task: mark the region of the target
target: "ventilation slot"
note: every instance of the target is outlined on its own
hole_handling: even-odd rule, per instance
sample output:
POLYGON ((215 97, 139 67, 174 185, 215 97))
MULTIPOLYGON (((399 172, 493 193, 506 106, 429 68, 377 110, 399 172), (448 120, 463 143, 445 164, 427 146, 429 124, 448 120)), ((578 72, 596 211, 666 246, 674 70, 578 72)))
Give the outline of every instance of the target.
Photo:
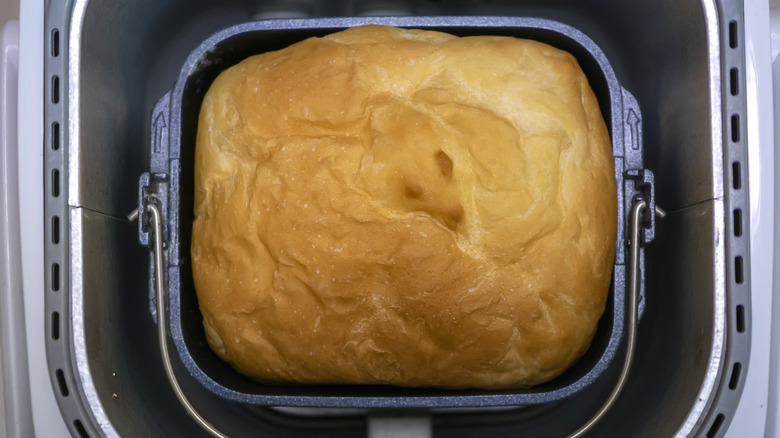
POLYGON ((733 20, 729 23, 729 44, 730 48, 734 49, 737 48, 738 44, 737 31, 737 22, 733 20))
POLYGON ((730 71, 730 89, 731 95, 735 96, 737 95, 739 91, 738 76, 738 69, 733 67, 730 71))
POLYGON ((745 329, 745 313, 743 304, 736 307, 736 328, 738 333, 744 333, 745 329))
POLYGON ((75 420, 73 424, 80 438, 90 438, 90 436, 87 432, 82 423, 80 420, 75 420))
POLYGON ((731 138, 733 142, 737 142, 740 140, 739 119, 739 115, 735 114, 731 116, 731 138))
POLYGON ((55 169, 52 171, 51 182, 51 192, 53 197, 59 197, 60 193, 60 191, 59 170, 55 169))
POLYGON ((59 92, 60 94, 59 85, 59 77, 57 76, 53 76, 52 78, 51 89, 51 100, 53 104, 58 104, 60 99, 59 92))
POLYGON ((733 219, 734 235, 737 237, 741 237, 742 233, 742 218, 741 209, 735 209, 733 213, 733 219))
POLYGON ((744 280, 743 269, 743 260, 742 256, 737 256, 734 261, 735 275, 735 280, 737 284, 742 284, 744 280))
POLYGON ((51 39, 51 53, 52 57, 58 57, 59 55, 60 50, 59 43, 59 33, 58 29, 54 29, 52 30, 51 39))
POLYGON ((54 292, 59 291, 60 285, 60 267, 58 263, 54 263, 52 266, 51 271, 52 269, 51 276, 51 287, 54 292))
POLYGON ((53 244, 59 244, 60 240, 60 223, 59 218, 58 216, 54 216, 53 218, 52 216, 51 231, 51 239, 53 244))
POLYGON ((60 326, 59 313, 57 312, 53 312, 51 318, 51 336, 54 341, 59 340, 60 334, 60 326))
POLYGON ((736 191, 741 188, 741 167, 739 161, 732 162, 732 178, 733 187, 736 191))
POLYGON ((736 389, 738 384, 741 371, 741 363, 737 362, 733 366, 731 376, 729 382, 729 389, 734 390, 736 389))
POLYGON ((69 394, 69 389, 65 380, 65 377, 63 372, 61 369, 57 369, 55 373, 56 374, 56 378, 60 392, 63 397, 67 397, 69 394))
POLYGON ((715 437, 718 432, 724 421, 725 417, 723 414, 718 414, 707 433, 707 438, 711 438, 715 437))
POLYGON ((55 151, 59 150, 60 146, 60 126, 58 122, 54 122, 51 126, 51 148, 55 151))

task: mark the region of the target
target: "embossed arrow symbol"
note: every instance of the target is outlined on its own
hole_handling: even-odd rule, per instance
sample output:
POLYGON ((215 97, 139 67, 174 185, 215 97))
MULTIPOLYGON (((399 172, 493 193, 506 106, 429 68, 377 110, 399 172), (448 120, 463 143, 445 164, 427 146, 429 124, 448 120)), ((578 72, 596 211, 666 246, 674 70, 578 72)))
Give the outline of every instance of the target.
POLYGON ((627 121, 630 127, 631 133, 631 143, 633 149, 639 149, 639 123, 640 121, 633 109, 629 109, 627 121))
POLYGON ((161 111, 155 119, 154 124, 154 130, 155 134, 153 147, 155 153, 159 153, 161 150, 163 132, 166 126, 165 118, 163 113, 161 111))

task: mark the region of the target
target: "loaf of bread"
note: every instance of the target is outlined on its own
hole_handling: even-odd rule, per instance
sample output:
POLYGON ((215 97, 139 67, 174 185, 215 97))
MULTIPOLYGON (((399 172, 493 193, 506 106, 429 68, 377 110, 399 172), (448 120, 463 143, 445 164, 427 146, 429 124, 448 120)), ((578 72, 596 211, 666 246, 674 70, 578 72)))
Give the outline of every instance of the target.
POLYGON ((416 387, 500 389, 528 387, 557 377, 587 350, 605 307, 614 259, 616 231, 616 189, 610 139, 596 99, 574 56, 546 44, 507 37, 460 37, 438 32, 367 25, 300 42, 284 49, 251 57, 221 73, 206 93, 200 113, 195 158, 195 207, 191 251, 194 280, 209 347, 240 372, 260 382, 276 384, 383 384, 416 387))

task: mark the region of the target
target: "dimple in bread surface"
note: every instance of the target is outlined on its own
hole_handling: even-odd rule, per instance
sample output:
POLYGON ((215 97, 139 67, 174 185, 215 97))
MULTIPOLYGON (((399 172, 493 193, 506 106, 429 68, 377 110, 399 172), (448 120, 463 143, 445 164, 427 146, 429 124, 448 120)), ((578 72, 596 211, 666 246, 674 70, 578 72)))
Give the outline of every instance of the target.
POLYGON ((583 72, 570 54, 538 42, 507 37, 458 37, 438 32, 366 25, 298 43, 282 50, 253 56, 221 73, 208 90, 200 111, 195 158, 195 207, 191 251, 194 280, 209 346, 238 371, 263 383, 380 384, 421 387, 494 389, 528 387, 557 377, 587 350, 604 309, 611 278, 616 230, 616 193, 610 141, 598 104, 583 72))

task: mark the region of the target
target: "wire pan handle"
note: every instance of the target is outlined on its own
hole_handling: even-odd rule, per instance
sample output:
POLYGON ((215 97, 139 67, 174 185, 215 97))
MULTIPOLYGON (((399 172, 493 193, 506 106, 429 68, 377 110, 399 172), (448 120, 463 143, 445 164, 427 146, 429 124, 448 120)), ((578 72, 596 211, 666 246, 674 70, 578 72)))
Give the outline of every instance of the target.
MULTIPOLYGON (((638 306, 640 290, 639 280, 640 276, 639 267, 640 255, 639 251, 641 239, 640 235, 642 230, 641 219, 647 204, 646 200, 638 200, 633 204, 630 215, 630 229, 631 233, 630 240, 628 296, 627 329, 627 341, 626 352, 619 378, 608 398, 594 416, 573 433, 566 438, 578 438, 583 436, 595 426, 606 414, 616 401, 626 383, 633 360, 637 338, 636 334, 638 323, 638 306)), ((665 212, 655 205, 655 213, 660 217, 665 216, 665 212)))
MULTIPOLYGON (((228 436, 221 432, 199 414, 189 401, 181 388, 173 371, 167 341, 167 322, 165 303, 165 280, 164 276, 165 266, 163 248, 162 223, 162 217, 160 209, 154 202, 148 202, 145 207, 147 212, 151 215, 151 222, 153 237, 154 269, 155 273, 154 278, 156 293, 156 305, 158 317, 158 343, 167 378, 177 398, 188 414, 205 430, 214 438, 228 438, 228 436)), ((138 217, 137 209, 127 217, 132 220, 138 217)))
MULTIPOLYGON (((630 217, 630 241, 628 296, 627 331, 627 347, 619 379, 607 399, 595 415, 567 438, 580 438, 592 429, 605 415, 614 404, 625 385, 633 360, 636 344, 636 333, 638 324, 639 278, 640 244, 642 227, 641 220, 648 203, 644 200, 637 200, 632 207, 630 217)), ((169 382, 177 398, 188 414, 206 431, 214 438, 229 438, 202 417, 189 401, 179 385, 172 367, 167 342, 167 321, 165 305, 165 268, 163 246, 162 217, 160 209, 155 202, 147 202, 144 208, 151 216, 151 224, 153 236, 154 272, 158 320, 158 341, 164 368, 169 382)), ((663 218, 666 213, 656 205, 653 214, 663 218)), ((132 221, 138 219, 139 213, 137 208, 127 217, 132 221)))

